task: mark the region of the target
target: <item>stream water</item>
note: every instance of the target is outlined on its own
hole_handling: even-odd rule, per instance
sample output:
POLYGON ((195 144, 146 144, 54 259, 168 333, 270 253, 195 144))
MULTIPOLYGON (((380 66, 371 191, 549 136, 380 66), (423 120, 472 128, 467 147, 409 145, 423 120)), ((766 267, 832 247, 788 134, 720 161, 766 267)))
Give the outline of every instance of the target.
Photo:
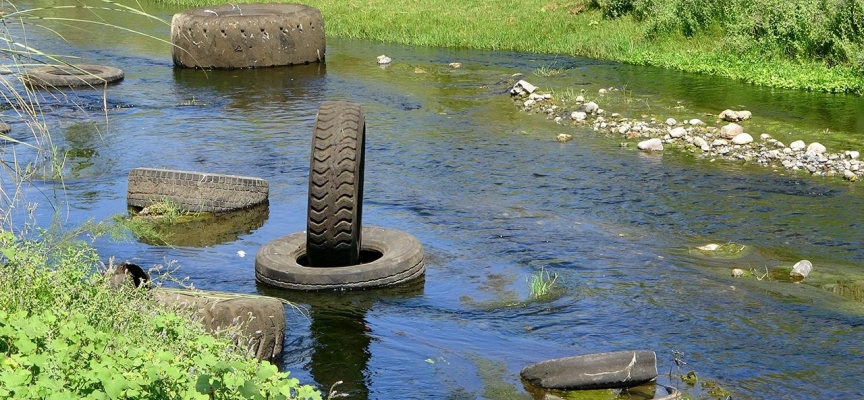
MULTIPOLYGON (((583 90, 604 109, 632 117, 704 118, 728 108, 753 111, 748 133, 769 133, 781 140, 821 141, 831 150, 861 150, 864 128, 864 100, 858 97, 759 88, 723 79, 561 56, 398 46, 328 37, 326 65, 253 70, 205 71, 174 69, 167 44, 105 27, 58 28, 66 42, 41 29, 28 29, 30 47, 81 57, 81 62, 122 67, 127 78, 105 92, 106 115, 101 91, 75 90, 55 99, 43 93, 44 114, 56 145, 66 153, 66 180, 38 182, 26 195, 41 204, 36 217, 47 225, 57 210, 67 227, 126 213, 126 180, 129 169, 141 166, 260 177, 270 182, 269 205, 223 232, 205 227, 184 233, 188 240, 174 246, 98 241, 99 253, 148 265, 173 263, 201 289, 272 295, 309 307, 308 317, 287 309, 288 329, 281 366, 301 380, 328 388, 336 381, 355 399, 531 399, 519 380, 519 369, 533 362, 578 354, 633 349, 655 350, 662 375, 676 370, 672 352, 681 352, 688 369, 730 391, 734 398, 864 398, 864 303, 830 292, 809 281, 797 285, 780 278, 731 278, 730 268, 763 271, 807 259, 813 262, 815 282, 852 282, 864 276, 864 189, 861 184, 721 161, 713 162, 674 152, 646 155, 589 129, 558 125, 542 116, 522 114, 504 91, 514 72, 547 91, 583 90), (401 287, 355 293, 294 293, 255 284, 254 252, 273 239, 305 229, 307 172, 312 125, 320 102, 343 99, 361 104, 366 115, 367 141, 364 224, 404 230, 421 239, 428 257, 425 280, 401 287), (693 254, 689 250, 704 243, 740 243, 756 249, 745 257, 725 261, 693 254), (562 294, 548 301, 529 301, 528 278, 541 270, 556 275, 562 294), (540 67, 562 69, 561 75, 545 77, 532 74, 540 67), (395 61, 384 69, 374 62, 381 53, 395 61), (603 97, 593 95, 604 86, 622 89, 603 97), (559 145, 556 134, 573 133, 575 140, 559 145), (450 69, 449 62, 462 62, 462 69, 450 69)), ((108 20, 168 40, 169 26, 137 18, 105 14, 108 20)), ((2 118, 27 142, 25 123, 7 109, 2 118)), ((151 7, 147 10, 168 20, 177 9, 151 7)))

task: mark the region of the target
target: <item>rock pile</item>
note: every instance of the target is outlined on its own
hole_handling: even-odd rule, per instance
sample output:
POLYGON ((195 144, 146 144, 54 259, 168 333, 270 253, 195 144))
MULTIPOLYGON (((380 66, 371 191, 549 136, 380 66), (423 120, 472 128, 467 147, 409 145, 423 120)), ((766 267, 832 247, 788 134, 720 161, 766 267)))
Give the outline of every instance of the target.
MULTIPOLYGON (((618 136, 632 140, 639 140, 637 148, 644 151, 661 151, 669 147, 677 147, 701 157, 749 162, 796 171, 805 171, 816 176, 838 176, 851 181, 856 181, 864 175, 864 165, 858 151, 829 152, 824 145, 816 142, 807 144, 800 140, 787 144, 766 134, 759 135, 759 141, 744 131, 744 127, 738 124, 753 117, 749 111, 725 110, 718 114, 718 120, 713 126, 695 118, 680 122, 670 117, 662 122, 653 117, 646 121, 626 118, 617 113, 608 114, 596 103, 579 96, 574 99, 575 109, 566 109, 550 94, 540 93, 535 86, 523 80, 512 86, 509 92, 515 103, 521 110, 531 113, 543 113, 557 123, 592 126, 594 131, 618 136)), ((563 142, 573 139, 571 135, 558 135, 557 141, 563 142)))

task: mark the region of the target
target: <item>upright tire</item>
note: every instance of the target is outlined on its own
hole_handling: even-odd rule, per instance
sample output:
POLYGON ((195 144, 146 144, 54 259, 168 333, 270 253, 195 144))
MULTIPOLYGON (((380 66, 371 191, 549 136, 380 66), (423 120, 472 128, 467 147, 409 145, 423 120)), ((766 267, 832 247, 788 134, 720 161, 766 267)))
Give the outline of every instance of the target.
POLYGON ((359 261, 361 246, 361 229, 365 142, 365 118, 360 106, 349 102, 324 102, 319 109, 314 126, 310 164, 307 225, 306 253, 310 267, 323 268, 357 265, 359 261))

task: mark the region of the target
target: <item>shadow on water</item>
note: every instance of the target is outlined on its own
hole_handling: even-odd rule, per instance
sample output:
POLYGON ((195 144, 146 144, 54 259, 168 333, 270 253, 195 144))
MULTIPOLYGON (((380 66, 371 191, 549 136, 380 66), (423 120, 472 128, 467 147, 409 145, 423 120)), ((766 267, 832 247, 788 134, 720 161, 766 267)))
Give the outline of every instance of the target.
MULTIPOLYGON (((303 292, 286 290, 257 283, 257 288, 262 294, 283 299, 308 308, 309 328, 309 336, 312 348, 308 367, 313 378, 326 390, 337 382, 343 382, 335 387, 336 391, 349 394, 349 398, 362 399, 369 398, 370 391, 367 384, 371 373, 368 367, 371 354, 370 345, 372 341, 370 334, 371 329, 366 322, 366 314, 375 307, 376 302, 381 300, 388 301, 409 299, 423 296, 425 281, 425 276, 397 286, 377 288, 368 290, 336 292, 303 292)), ((289 346, 286 351, 297 351, 289 346)))

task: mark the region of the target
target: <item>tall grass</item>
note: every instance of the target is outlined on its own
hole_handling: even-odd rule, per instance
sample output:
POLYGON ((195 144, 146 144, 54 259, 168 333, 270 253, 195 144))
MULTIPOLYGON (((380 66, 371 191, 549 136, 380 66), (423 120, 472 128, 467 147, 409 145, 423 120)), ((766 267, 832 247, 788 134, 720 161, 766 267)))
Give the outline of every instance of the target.
MULTIPOLYGON (((797 0, 789 2, 777 0, 523 0, 484 1, 478 0, 372 0, 354 1, 332 0, 301 0, 322 11, 328 36, 363 39, 420 46, 454 47, 572 55, 724 76, 766 86, 837 92, 864 93, 864 56, 861 51, 864 0, 797 0)), ((155 0, 185 7, 211 5, 214 1, 194 0, 155 0)), ((214 0, 225 4, 229 0, 214 0)))

